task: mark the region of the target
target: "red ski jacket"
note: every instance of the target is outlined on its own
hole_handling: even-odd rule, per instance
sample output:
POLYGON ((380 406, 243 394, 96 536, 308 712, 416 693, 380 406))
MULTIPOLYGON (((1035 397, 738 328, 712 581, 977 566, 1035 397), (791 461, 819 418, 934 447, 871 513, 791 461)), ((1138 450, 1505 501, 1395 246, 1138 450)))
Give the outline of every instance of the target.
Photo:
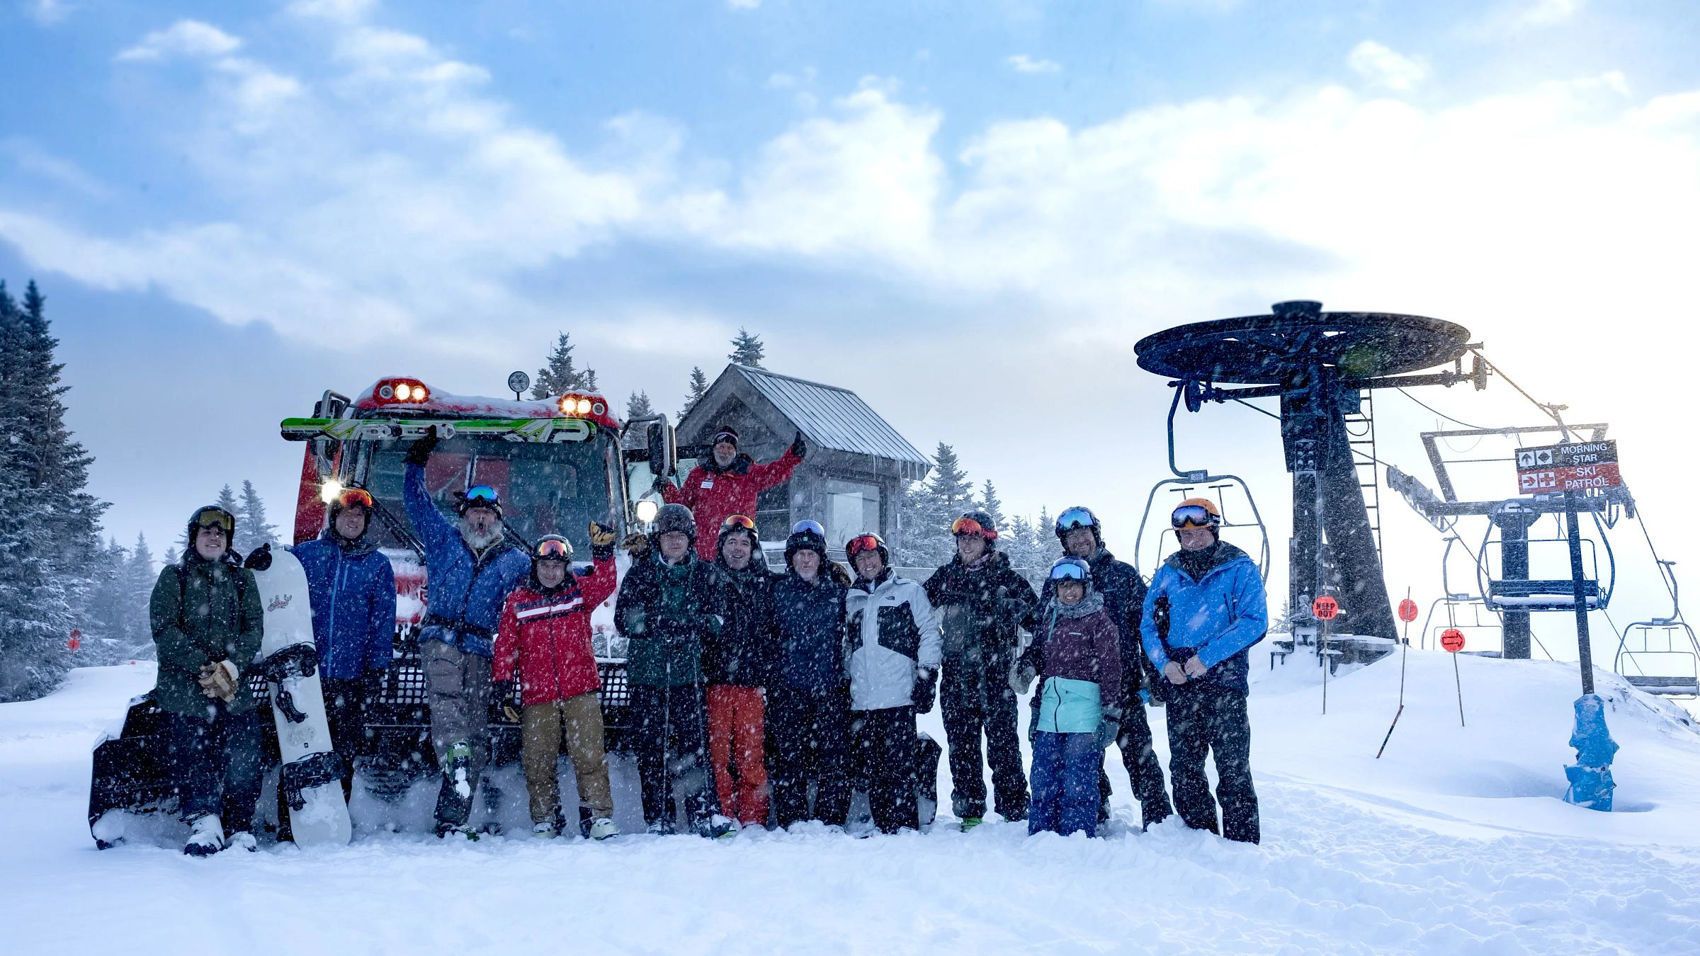
POLYGON ((563 700, 599 689, 600 683, 592 644, 590 612, 615 592, 616 572, 613 558, 595 559, 591 573, 583 577, 571 572, 562 586, 551 591, 540 590, 534 578, 509 594, 503 609, 493 652, 492 675, 496 681, 512 680, 516 667, 522 687, 522 703, 526 706, 563 700))
POLYGON ((756 464, 748 455, 740 454, 724 469, 717 469, 711 460, 690 470, 681 488, 664 483, 661 490, 665 503, 680 503, 690 508, 696 520, 696 544, 699 557, 712 563, 717 557, 718 536, 722 522, 730 515, 741 514, 755 518, 758 494, 788 480, 802 459, 788 449, 783 456, 772 462, 756 464))

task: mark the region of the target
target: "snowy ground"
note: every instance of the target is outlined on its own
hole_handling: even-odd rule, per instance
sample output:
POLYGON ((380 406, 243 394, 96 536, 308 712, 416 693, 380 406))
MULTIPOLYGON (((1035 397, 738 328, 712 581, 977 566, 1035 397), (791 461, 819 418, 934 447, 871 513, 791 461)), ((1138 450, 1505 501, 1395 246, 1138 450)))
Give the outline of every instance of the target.
MULTIPOLYGON (((1254 767, 1263 809, 1263 846, 1235 846, 1170 823, 1142 835, 1125 827, 1136 815, 1118 771, 1119 828, 1107 839, 1027 837, 1023 826, 992 823, 966 835, 945 824, 926 834, 860 840, 839 835, 746 833, 729 842, 635 836, 605 844, 506 837, 459 845, 376 829, 377 805, 362 799, 354 809, 365 825, 352 846, 308 855, 289 845, 192 861, 167 845, 95 850, 85 822, 90 746, 153 678, 150 665, 79 670, 62 691, 42 701, 0 706, 0 875, 6 887, 0 933, 8 952, 230 953, 323 952, 325 942, 353 942, 360 952, 630 952, 634 953, 1167 952, 1700 953, 1700 732, 1681 710, 1628 691, 1609 674, 1598 675, 1617 741, 1618 813, 1594 813, 1561 802, 1576 669, 1560 664, 1461 658, 1467 727, 1459 727, 1451 661, 1440 652, 1410 654, 1406 710, 1383 760, 1373 759, 1398 698, 1398 657, 1331 680, 1324 717, 1317 668, 1292 661, 1271 671, 1263 651, 1254 654, 1254 767)), ((629 765, 616 771, 629 804, 629 765)), ((942 740, 936 712, 923 724, 942 740)))

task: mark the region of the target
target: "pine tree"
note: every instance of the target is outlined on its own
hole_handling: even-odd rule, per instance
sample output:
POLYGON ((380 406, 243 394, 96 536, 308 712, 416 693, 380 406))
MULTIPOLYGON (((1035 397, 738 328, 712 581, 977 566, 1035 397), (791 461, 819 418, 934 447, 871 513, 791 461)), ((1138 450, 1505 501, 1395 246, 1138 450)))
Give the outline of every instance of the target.
POLYGON ((240 502, 243 509, 239 512, 232 546, 240 553, 245 555, 264 544, 278 545, 277 529, 266 521, 265 505, 249 480, 243 480, 240 502))
POLYGON ((977 506, 981 510, 985 511, 995 527, 1001 532, 1005 530, 1005 517, 1002 511, 1002 505, 991 479, 987 478, 983 483, 980 501, 977 506))
POLYGON ((693 367, 690 378, 688 395, 679 415, 680 421, 684 418, 707 391, 709 384, 704 373, 700 367, 693 367))
MULTIPOLYGON (((229 484, 225 484, 221 489, 215 501, 216 505, 231 514, 233 518, 238 518, 241 514, 241 507, 234 492, 229 484)), ((187 529, 184 536, 186 541, 187 529)))
POLYGON ((532 389, 531 398, 536 399, 545 399, 570 391, 596 391, 596 375, 593 369, 578 370, 575 366, 572 354, 574 347, 570 342, 570 333, 560 332, 555 347, 546 360, 546 365, 538 370, 532 389))
POLYGON ((1017 516, 1009 521, 1009 526, 1000 537, 1000 549, 1006 553, 1013 567, 1024 572, 1036 572, 1044 567, 1034 547, 1033 526, 1031 520, 1023 516, 1017 516))
POLYGON ((625 417, 630 421, 653 416, 655 413, 647 393, 634 391, 629 398, 625 417))
POLYGON ((0 469, 0 701, 30 700, 52 691, 69 667, 68 635, 75 625, 71 609, 45 555, 52 546, 47 534, 50 513, 45 499, 27 484, 22 468, 4 467, 0 469))
POLYGON ((765 348, 759 337, 740 327, 738 334, 732 340, 732 350, 728 356, 729 362, 761 369, 765 352, 765 348))
POLYGON ((933 470, 926 481, 907 490, 899 502, 904 528, 900 551, 903 565, 913 567, 933 567, 947 562, 954 553, 954 542, 949 529, 954 520, 973 505, 973 487, 951 446, 941 441, 936 452, 933 470))
POLYGON ((166 566, 175 565, 181 563, 183 551, 177 547, 169 547, 165 553, 163 561, 166 566))

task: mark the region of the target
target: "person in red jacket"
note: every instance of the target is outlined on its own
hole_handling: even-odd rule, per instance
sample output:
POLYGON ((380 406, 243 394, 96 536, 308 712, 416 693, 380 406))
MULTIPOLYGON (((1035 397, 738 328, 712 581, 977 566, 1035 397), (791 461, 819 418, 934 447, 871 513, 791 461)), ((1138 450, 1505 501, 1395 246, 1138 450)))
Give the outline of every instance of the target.
POLYGON ((703 561, 716 561, 718 536, 724 519, 735 514, 755 516, 760 492, 786 482, 807 453, 807 447, 800 430, 785 454, 773 462, 755 463, 751 457, 738 451, 739 436, 731 427, 723 426, 713 435, 711 459, 690 471, 681 487, 658 477, 655 486, 667 504, 678 503, 690 508, 697 522, 697 549, 703 561))
POLYGON ((522 695, 522 757, 534 834, 552 838, 564 829, 556 771, 563 742, 574 767, 580 805, 580 830, 585 836, 599 840, 616 835, 599 697, 600 680, 592 644, 590 616, 593 609, 612 596, 617 584, 613 557, 614 529, 590 522, 593 568, 582 577, 571 570, 572 546, 563 536, 543 536, 533 548, 531 577, 506 598, 493 651, 493 678, 499 682, 513 681, 517 669, 522 695))

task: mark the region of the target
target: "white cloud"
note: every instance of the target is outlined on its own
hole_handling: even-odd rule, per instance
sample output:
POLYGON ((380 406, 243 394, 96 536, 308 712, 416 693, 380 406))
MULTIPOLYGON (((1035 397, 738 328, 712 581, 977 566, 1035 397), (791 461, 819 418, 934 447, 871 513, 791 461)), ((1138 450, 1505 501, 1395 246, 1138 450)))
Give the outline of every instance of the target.
POLYGON ((299 17, 323 19, 343 23, 351 23, 363 20, 376 5, 375 0, 297 0, 288 7, 289 12, 299 17))
POLYGON ((121 61, 155 61, 173 57, 212 58, 230 54, 241 46, 241 40, 209 24, 200 21, 186 19, 178 21, 167 29, 150 32, 136 45, 121 51, 116 58, 121 61))
POLYGON ((1414 88, 1427 78, 1430 68, 1422 59, 1404 56, 1381 44, 1371 40, 1365 40, 1356 45, 1348 54, 1348 65, 1357 73, 1372 85, 1377 85, 1396 91, 1407 91, 1414 88))
POLYGON ((28 16, 39 24, 45 26, 52 26, 65 20, 75 8, 74 4, 61 0, 33 0, 26 5, 26 12, 28 16))
POLYGON ((111 189, 73 163, 51 154, 29 140, 14 136, 0 139, 0 154, 4 154, 21 171, 35 175, 69 188, 88 197, 102 199, 111 195, 111 189))
POLYGON ((1017 72, 1025 74, 1043 74, 1060 72, 1062 68, 1060 64, 1050 60, 1033 58, 1027 54, 1016 54, 1006 58, 1006 63, 1017 72))
POLYGON ((738 10, 753 10, 760 7, 762 0, 727 0, 727 5, 729 9, 738 10))
POLYGON ((1569 21, 1584 8, 1587 0, 1534 0, 1516 12, 1515 20, 1525 26, 1550 26, 1569 21))

